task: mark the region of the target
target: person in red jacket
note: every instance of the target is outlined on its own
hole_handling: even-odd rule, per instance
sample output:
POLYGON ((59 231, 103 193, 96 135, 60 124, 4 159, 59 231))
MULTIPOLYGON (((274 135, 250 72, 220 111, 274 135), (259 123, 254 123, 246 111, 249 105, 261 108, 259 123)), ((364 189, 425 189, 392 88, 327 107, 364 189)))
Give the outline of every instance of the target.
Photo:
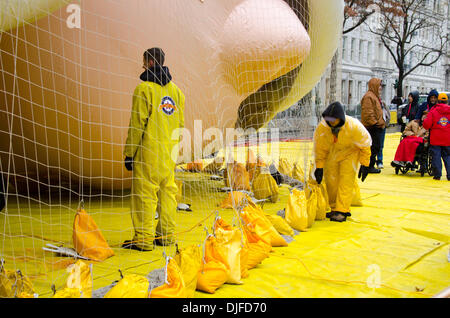
POLYGON ((444 93, 440 93, 438 99, 438 103, 427 115, 423 123, 423 127, 430 130, 430 148, 432 156, 433 179, 440 180, 442 173, 442 166, 441 157, 444 162, 447 174, 447 180, 450 180, 450 106, 446 104, 448 101, 448 96, 444 93))

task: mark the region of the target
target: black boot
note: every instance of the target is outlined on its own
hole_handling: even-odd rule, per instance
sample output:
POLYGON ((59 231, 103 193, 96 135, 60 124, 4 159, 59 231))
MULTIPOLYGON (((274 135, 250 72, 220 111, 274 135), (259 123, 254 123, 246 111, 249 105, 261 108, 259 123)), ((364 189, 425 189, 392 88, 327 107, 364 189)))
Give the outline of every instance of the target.
POLYGON ((152 249, 144 249, 136 245, 136 243, 131 240, 127 240, 123 242, 122 247, 122 248, 126 249, 130 249, 144 252, 147 251, 152 251, 152 249))
POLYGON ((367 172, 372 173, 381 173, 381 170, 379 169, 374 168, 376 167, 369 167, 369 171, 367 172))
POLYGON ((351 213, 347 212, 345 213, 343 212, 339 212, 337 211, 330 217, 330 221, 341 222, 345 222, 348 216, 351 216, 351 213))

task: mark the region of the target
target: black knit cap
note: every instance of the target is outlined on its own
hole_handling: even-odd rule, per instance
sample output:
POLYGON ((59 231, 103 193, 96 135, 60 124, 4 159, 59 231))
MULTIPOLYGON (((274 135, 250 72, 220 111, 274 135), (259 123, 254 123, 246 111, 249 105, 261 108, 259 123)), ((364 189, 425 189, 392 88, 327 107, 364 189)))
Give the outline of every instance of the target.
POLYGON ((345 123, 345 112, 343 107, 341 103, 339 102, 334 102, 327 107, 322 114, 322 117, 331 117, 340 119, 340 123, 335 127, 340 127, 344 125, 345 123))
POLYGON ((165 65, 164 64, 165 59, 165 55, 164 51, 161 48, 155 47, 149 49, 144 52, 144 56, 147 61, 149 60, 153 60, 154 61, 161 66, 165 65))

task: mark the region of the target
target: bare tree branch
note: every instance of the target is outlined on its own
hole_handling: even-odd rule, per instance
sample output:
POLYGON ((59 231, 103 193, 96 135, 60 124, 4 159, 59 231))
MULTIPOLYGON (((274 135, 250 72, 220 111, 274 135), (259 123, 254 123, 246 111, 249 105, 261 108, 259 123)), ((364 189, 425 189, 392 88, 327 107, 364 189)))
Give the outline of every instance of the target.
POLYGON ((380 24, 378 28, 374 28, 369 25, 369 31, 378 36, 394 61, 398 69, 398 76, 399 86, 397 90, 397 96, 402 96, 402 83, 405 78, 416 70, 421 66, 427 67, 436 63, 445 52, 444 50, 448 43, 448 37, 441 35, 444 25, 445 17, 440 20, 428 12, 427 3, 425 0, 375 0, 380 9, 378 13, 380 20, 380 24), (405 69, 406 62, 409 57, 417 54, 419 51, 422 57, 416 61, 413 65, 408 65, 408 69, 405 69), (421 38, 417 36, 420 34, 425 34, 427 38, 421 38), (432 41, 427 39, 432 34, 432 41), (433 41, 434 37, 439 37, 439 39, 433 41))

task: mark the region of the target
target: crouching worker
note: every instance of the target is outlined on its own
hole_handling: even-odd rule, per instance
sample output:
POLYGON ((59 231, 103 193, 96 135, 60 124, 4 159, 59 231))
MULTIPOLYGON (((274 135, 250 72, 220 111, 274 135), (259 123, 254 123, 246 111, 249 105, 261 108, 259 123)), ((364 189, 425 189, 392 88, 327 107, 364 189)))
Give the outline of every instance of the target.
POLYGON ((414 159, 419 147, 423 148, 423 145, 426 139, 428 139, 428 131, 423 126, 423 122, 428 112, 424 110, 422 118, 418 121, 414 120, 408 123, 404 130, 402 134, 403 138, 400 143, 396 151, 394 159, 391 164, 394 168, 399 167, 413 167, 414 159))
POLYGON ((131 193, 131 215, 134 228, 134 238, 130 241, 125 241, 122 247, 143 251, 149 251, 153 249, 153 243, 160 245, 169 245, 175 243, 175 217, 177 205, 176 196, 178 190, 174 177, 174 172, 177 158, 172 158, 172 153, 178 154, 177 148, 179 141, 180 128, 184 128, 184 110, 185 96, 173 82, 168 68, 164 65, 164 51, 159 48, 151 48, 144 53, 143 66, 145 70, 140 76, 141 82, 134 91, 131 116, 124 154, 125 158, 125 168, 133 173, 131 193), (158 207, 159 219, 155 220, 158 207), (163 238, 155 240, 155 236, 163 238))
POLYGON ((346 115, 342 106, 338 101, 328 106, 322 114, 323 118, 316 129, 314 135, 314 150, 316 169, 314 173, 317 182, 320 184, 323 178, 327 188, 331 210, 327 215, 330 220, 339 222, 346 221, 347 216, 350 216, 350 207, 352 202, 354 186, 359 162, 361 165, 358 176, 363 182, 369 173, 369 168, 371 152, 371 138, 369 133, 359 120, 346 115))

